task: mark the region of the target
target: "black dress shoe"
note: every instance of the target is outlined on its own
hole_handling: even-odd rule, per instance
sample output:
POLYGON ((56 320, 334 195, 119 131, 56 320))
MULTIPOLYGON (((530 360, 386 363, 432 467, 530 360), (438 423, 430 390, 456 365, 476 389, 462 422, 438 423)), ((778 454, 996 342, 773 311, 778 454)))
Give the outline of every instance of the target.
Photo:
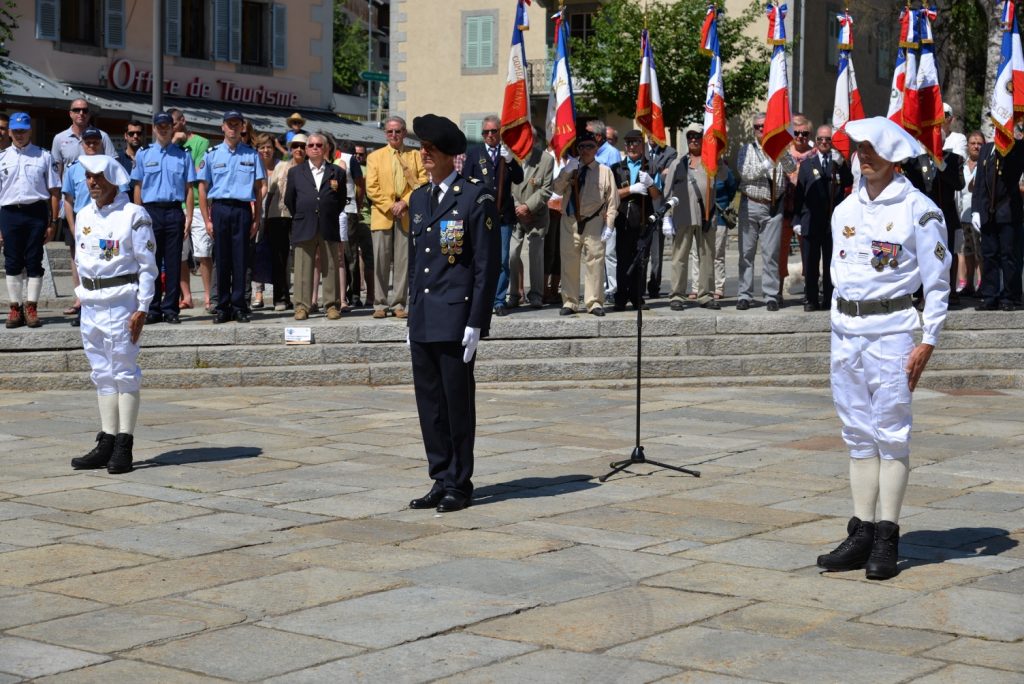
POLYGON ((721 307, 718 301, 713 299, 710 299, 705 302, 699 305, 703 308, 714 310, 720 310, 721 307))
POLYGON ((1015 310, 1016 306, 1011 302, 1007 301, 1001 303, 1000 307, 1001 311, 1007 312, 1011 312, 1015 310))
POLYGON ((766 310, 775 312, 779 310, 779 305, 778 301, 774 299, 769 299, 766 304, 766 310))
POLYGON ((497 306, 493 308, 492 313, 497 316, 504 316, 508 315, 509 311, 507 307, 503 306, 497 306))
POLYGON ((163 317, 162 314, 156 313, 148 313, 146 316, 145 323, 150 325, 153 324, 158 323, 163 321, 163 317))
POLYGON ((625 311, 626 308, 625 304, 621 304, 617 303, 613 305, 613 311, 618 312, 625 311))
POLYGON ((80 327, 81 323, 81 315, 80 310, 79 312, 69 324, 73 327, 80 327))
POLYGON ((803 308, 805 312, 812 312, 818 310, 818 306, 810 302, 805 302, 803 308))
POLYGON ((562 307, 559 313, 560 316, 567 316, 574 315, 576 312, 572 309, 568 307, 562 307))
POLYGON ((983 302, 975 307, 975 311, 994 311, 998 309, 998 304, 994 302, 983 302))
POLYGON ((591 310, 589 313, 595 316, 601 317, 605 316, 605 312, 603 307, 598 306, 591 310))
POLYGON ((444 495, 435 509, 439 512, 453 512, 461 510, 471 505, 471 498, 464 494, 457 492, 449 492, 444 495))
POLYGON ((738 310, 749 310, 750 306, 750 300, 746 299, 740 299, 737 301, 736 308, 738 310))
POLYGON ((412 509, 423 509, 436 508, 444 497, 445 493, 442 488, 434 487, 424 497, 411 500, 408 506, 412 509))
POLYGON ((249 323, 251 319, 247 313, 243 311, 236 311, 234 315, 234 321, 241 323, 249 323))
POLYGON ((683 302, 679 300, 672 300, 669 306, 670 310, 679 312, 684 310, 685 306, 683 302))
POLYGON ((165 314, 163 318, 164 322, 170 324, 179 324, 181 323, 179 315, 175 314, 165 314))
POLYGON ((218 311, 215 315, 213 322, 215 324, 221 324, 229 322, 231 320, 231 316, 227 312, 218 311))

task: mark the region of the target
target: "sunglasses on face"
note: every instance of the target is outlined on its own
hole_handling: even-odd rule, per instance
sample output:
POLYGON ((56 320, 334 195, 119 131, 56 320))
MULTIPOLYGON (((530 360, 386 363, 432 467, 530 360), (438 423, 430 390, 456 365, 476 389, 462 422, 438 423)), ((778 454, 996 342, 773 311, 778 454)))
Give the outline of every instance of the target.
POLYGON ((685 135, 688 142, 698 141, 701 140, 701 135, 694 133, 693 133, 685 135))
POLYGON ((797 137, 808 137, 810 136, 810 132, 808 131, 794 131, 794 136, 797 137))
POLYGON ((74 113, 88 113, 90 108, 86 107, 84 108, 71 108, 70 111, 74 113))
POLYGON ((129 137, 138 137, 142 135, 142 131, 129 131, 124 134, 129 137))
POLYGON ((642 141, 640 140, 626 140, 625 143, 626 146, 638 146, 642 145, 642 141))
POLYGON ((324 143, 306 143, 305 147, 308 148, 320 148, 324 147, 324 143))
POLYGON ((393 130, 385 130, 385 135, 391 136, 402 135, 404 134, 404 131, 400 129, 397 129, 393 130))
POLYGON ((764 125, 762 124, 754 124, 753 127, 754 130, 762 130, 764 129, 764 125))
POLYGON ((816 141, 820 143, 826 142, 830 142, 832 139, 831 137, 823 136, 818 136, 817 138, 816 136, 816 141))
POLYGON ((498 134, 500 130, 496 129, 486 129, 482 131, 483 136, 484 135, 491 135, 498 134))

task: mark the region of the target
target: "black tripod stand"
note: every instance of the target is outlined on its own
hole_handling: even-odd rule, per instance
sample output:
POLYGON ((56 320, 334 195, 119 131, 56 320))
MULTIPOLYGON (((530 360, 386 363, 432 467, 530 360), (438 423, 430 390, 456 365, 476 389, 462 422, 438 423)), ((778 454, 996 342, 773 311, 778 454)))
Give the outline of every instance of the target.
MULTIPOLYGON (((599 482, 604 482, 609 478, 635 464, 646 464, 691 475, 695 477, 700 477, 699 471, 647 459, 643 447, 640 443, 642 342, 643 306, 637 306, 637 350, 636 373, 636 420, 635 445, 629 459, 610 463, 611 471, 599 478, 599 482)), ((637 252, 626 274, 635 281, 637 297, 642 297, 644 277, 652 240, 659 229, 659 224, 666 210, 670 210, 674 204, 667 204, 666 208, 648 218, 646 230, 637 243, 637 252)))

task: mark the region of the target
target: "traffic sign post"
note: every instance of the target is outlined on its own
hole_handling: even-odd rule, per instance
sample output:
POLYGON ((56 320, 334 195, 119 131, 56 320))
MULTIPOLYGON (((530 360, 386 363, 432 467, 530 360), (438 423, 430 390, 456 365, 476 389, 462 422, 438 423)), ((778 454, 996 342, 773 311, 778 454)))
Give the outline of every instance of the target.
POLYGON ((359 74, 360 79, 365 81, 384 82, 389 82, 389 75, 381 72, 376 72, 364 71, 359 74))

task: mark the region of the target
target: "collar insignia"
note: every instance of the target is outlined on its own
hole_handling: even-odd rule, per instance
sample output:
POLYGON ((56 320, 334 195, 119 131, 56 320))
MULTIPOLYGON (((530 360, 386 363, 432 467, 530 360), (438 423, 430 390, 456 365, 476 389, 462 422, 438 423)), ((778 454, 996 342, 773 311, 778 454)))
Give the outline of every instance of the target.
POLYGON ((418 224, 422 222, 422 215, 420 214, 415 214, 413 218, 414 224, 418 224))
POLYGON ((856 234, 856 230, 854 226, 845 226, 843 230, 843 236, 847 238, 851 238, 856 234))

